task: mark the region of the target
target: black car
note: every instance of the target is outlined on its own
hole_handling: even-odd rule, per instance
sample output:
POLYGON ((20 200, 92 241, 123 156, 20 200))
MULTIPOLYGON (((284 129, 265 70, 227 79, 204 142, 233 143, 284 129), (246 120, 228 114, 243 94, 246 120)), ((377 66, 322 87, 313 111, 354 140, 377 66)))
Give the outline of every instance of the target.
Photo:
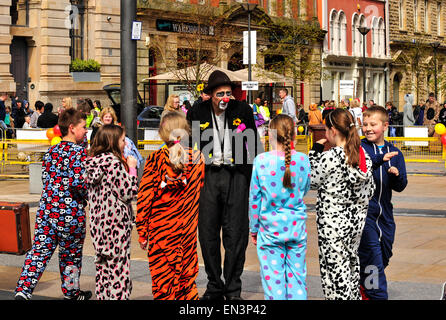
POLYGON ((160 122, 161 115, 164 109, 163 107, 157 106, 148 106, 138 115, 137 119, 138 121, 138 127, 141 128, 154 128, 158 129, 160 122))
MULTIPOLYGON (((121 110, 120 104, 121 102, 121 93, 120 84, 111 84, 103 87, 112 103, 111 107, 112 106, 117 116, 118 120, 118 122, 121 122, 121 116, 120 118, 121 110)), ((145 105, 139 93, 138 93, 137 97, 136 114, 138 115, 144 110, 145 106, 145 105)))

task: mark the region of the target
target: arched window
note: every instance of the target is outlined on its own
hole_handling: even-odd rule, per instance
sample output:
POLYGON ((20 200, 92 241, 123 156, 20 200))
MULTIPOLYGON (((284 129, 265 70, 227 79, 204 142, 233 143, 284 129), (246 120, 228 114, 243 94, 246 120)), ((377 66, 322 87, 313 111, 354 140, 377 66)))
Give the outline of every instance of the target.
POLYGON ((347 22, 345 14, 343 11, 341 11, 338 18, 339 24, 339 35, 338 39, 339 43, 339 53, 342 55, 347 55, 347 45, 346 41, 347 37, 346 31, 347 27, 347 22))
POLYGON ((372 27, 371 33, 372 39, 371 37, 372 43, 371 42, 372 47, 372 56, 378 56, 379 38, 378 31, 379 33, 378 26, 378 19, 375 17, 372 18, 371 29, 372 27))
POLYGON ((330 39, 329 46, 330 44, 330 50, 332 54, 338 54, 339 48, 339 38, 338 40, 339 34, 338 14, 336 10, 332 10, 330 17, 329 27, 330 39))
MULTIPOLYGON (((358 36, 360 40, 359 42, 360 44, 359 46, 360 52, 363 52, 364 45, 363 41, 365 41, 365 45, 366 57, 367 55, 367 34, 364 38, 363 36, 356 28, 358 36)), ((362 27, 367 27, 366 19, 364 15, 362 13, 360 16, 359 22, 359 26, 362 27)), ((370 35, 370 32, 369 33, 370 35)), ((362 53, 361 54, 362 56, 362 53)))
POLYGON ((356 13, 354 13, 352 20, 352 56, 358 56, 360 55, 360 51, 359 47, 360 43, 360 35, 358 31, 357 29, 359 26, 359 15, 356 13), (359 34, 359 38, 358 35, 358 33, 359 34))
POLYGON ((84 0, 70 0, 71 6, 71 13, 70 11, 71 23, 70 36, 71 42, 70 55, 72 60, 77 58, 84 59, 84 17, 85 7, 84 0))
POLYGON ((386 51, 385 30, 385 25, 384 20, 381 16, 379 19, 378 28, 379 31, 378 36, 379 41, 378 50, 378 54, 381 58, 382 57, 386 55, 386 51))

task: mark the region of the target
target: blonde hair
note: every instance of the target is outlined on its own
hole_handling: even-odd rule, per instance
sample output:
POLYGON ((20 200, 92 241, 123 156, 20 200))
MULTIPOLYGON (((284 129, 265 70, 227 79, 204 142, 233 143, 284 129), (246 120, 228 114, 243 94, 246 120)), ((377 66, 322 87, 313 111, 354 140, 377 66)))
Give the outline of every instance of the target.
POLYGON ((103 121, 103 117, 107 114, 110 114, 112 116, 113 120, 113 124, 117 124, 117 117, 115 112, 113 108, 111 107, 104 107, 101 111, 99 115, 101 121, 103 121))
POLYGON ((72 101, 71 97, 64 97, 63 100, 65 100, 65 110, 71 109, 73 107, 72 105, 72 101))
POLYGON ((285 167, 286 167, 283 179, 283 185, 285 188, 292 189, 291 174, 290 166, 291 160, 291 143, 295 138, 295 132, 294 121, 290 116, 282 114, 278 114, 271 122, 269 128, 273 130, 274 137, 277 141, 283 145, 285 152, 285 167))
POLYGON ((179 99, 179 96, 175 94, 171 94, 168 98, 164 107, 164 110, 173 111, 179 110, 174 107, 174 99, 177 98, 179 99))
POLYGON ((351 103, 351 108, 356 108, 360 106, 360 104, 358 100, 354 99, 351 103))
POLYGON ((159 128, 159 135, 169 149, 169 155, 170 165, 174 171, 178 173, 183 171, 184 165, 188 160, 188 154, 180 142, 188 139, 190 132, 190 127, 185 117, 178 113, 167 113, 163 118, 159 128))

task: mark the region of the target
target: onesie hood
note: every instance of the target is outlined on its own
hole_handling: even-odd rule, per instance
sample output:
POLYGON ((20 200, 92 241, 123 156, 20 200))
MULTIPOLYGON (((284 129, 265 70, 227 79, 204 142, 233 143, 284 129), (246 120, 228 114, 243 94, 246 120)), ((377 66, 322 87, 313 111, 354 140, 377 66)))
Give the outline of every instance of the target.
POLYGON ((353 167, 349 165, 347 165, 348 175, 349 181, 354 184, 361 184, 365 181, 371 178, 372 174, 371 161, 366 159, 366 155, 364 150, 361 146, 360 149, 360 157, 359 166, 355 167, 353 167))

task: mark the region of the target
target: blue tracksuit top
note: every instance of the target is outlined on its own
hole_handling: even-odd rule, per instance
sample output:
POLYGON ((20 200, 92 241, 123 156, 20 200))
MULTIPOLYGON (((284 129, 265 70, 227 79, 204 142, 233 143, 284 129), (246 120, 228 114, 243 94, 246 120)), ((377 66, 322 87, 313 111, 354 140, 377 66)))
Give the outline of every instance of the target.
POLYGON ((392 190, 399 192, 403 191, 408 184, 404 157, 401 151, 393 145, 386 141, 383 147, 381 148, 366 139, 362 139, 361 145, 371 158, 373 163, 373 175, 376 186, 376 188, 373 196, 369 203, 367 219, 372 219, 377 223, 379 223, 379 227, 394 226, 393 207, 391 202, 392 198, 392 190), (398 155, 386 162, 382 161, 385 153, 398 151, 398 155), (398 177, 387 172, 392 165, 397 168, 399 172, 398 177))

